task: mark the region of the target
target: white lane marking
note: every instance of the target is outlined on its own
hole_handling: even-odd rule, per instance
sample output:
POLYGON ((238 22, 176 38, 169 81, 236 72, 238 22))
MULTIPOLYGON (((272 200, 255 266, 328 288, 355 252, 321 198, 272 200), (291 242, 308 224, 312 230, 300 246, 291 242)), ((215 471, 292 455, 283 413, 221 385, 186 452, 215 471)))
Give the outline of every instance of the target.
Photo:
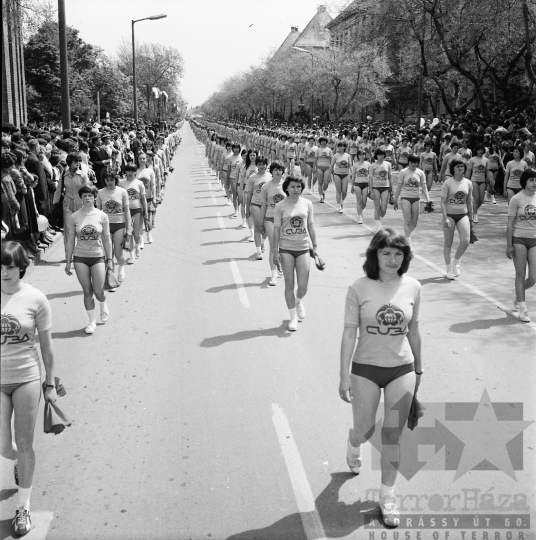
POLYGON ((207 184, 210 190, 214 189, 213 188, 212 183, 210 182, 207 184))
MULTIPOLYGON (((484 299, 503 311, 517 318, 512 308, 483 291, 460 278, 456 278, 454 281, 468 290, 484 299)), ((414 252, 414 257, 446 278, 446 271, 439 267, 439 266, 414 252)), ((519 323, 526 327, 536 334, 536 322, 532 321, 529 323, 519 323)), ((375 235, 375 229, 364 223, 361 225, 375 235)), ((350 214, 343 212, 343 214, 357 223, 357 218, 350 214)), ((313 197, 319 200, 321 199, 316 193, 308 193, 313 197)), ((336 210, 335 206, 325 200, 326 204, 336 210)))
POLYGON ((216 199, 214 195, 212 195, 211 199, 214 204, 218 203, 217 202, 216 199))
POLYGON ((219 212, 216 214, 219 227, 223 230, 227 229, 226 228, 225 224, 222 218, 222 216, 220 212, 219 212))
POLYGON ((320 517, 316 508, 311 488, 308 482, 298 449, 296 445, 286 416, 282 408, 277 404, 272 404, 273 416, 272 418, 289 475, 305 533, 308 540, 322 540, 326 537, 320 517))
POLYGON ((245 289, 243 283, 236 261, 231 260, 229 264, 230 264, 232 274, 236 285, 237 291, 240 301, 245 308, 249 308, 249 300, 245 289))

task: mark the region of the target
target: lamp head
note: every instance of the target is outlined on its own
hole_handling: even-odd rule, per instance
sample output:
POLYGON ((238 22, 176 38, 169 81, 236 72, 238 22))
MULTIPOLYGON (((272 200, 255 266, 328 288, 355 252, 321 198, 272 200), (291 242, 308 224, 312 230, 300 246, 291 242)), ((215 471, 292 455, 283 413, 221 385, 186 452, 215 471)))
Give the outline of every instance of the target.
POLYGON ((160 14, 153 16, 147 18, 150 20, 155 20, 165 18, 168 16, 165 14, 160 14))

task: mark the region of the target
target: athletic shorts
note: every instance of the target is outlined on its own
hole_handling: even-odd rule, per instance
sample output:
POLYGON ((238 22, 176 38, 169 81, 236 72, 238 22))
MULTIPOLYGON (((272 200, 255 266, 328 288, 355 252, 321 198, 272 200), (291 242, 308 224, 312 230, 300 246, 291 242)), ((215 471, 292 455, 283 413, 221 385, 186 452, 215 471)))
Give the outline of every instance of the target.
POLYGON ((456 223, 458 222, 465 217, 469 215, 466 213, 462 213, 464 214, 447 214, 448 217, 452 219, 456 223))
POLYGON ((337 175, 341 180, 345 179, 348 175, 348 173, 342 174, 340 174, 335 172, 333 173, 336 177, 337 175))
POLYGON ((84 264, 90 268, 97 264, 103 263, 104 265, 105 260, 105 256, 97 257, 86 257, 74 256, 73 258, 73 262, 75 263, 79 263, 84 264))
POLYGON ((251 206, 256 206, 254 207, 262 208, 262 205, 255 203, 250 203, 251 206))
POLYGON ((410 202, 412 204, 416 202, 419 202, 420 200, 419 198, 401 197, 401 200, 406 200, 410 202))
POLYGON ((385 191, 391 189, 388 187, 374 187, 373 185, 373 190, 375 190, 379 192, 380 194, 384 192, 385 191))
POLYGON ((524 245, 528 251, 533 248, 536 247, 536 240, 535 238, 513 237, 513 244, 522 245, 524 245))
POLYGON ((353 184, 361 189, 365 189, 369 187, 368 181, 367 183, 363 182, 353 184))
POLYGON ((265 217, 265 221, 269 221, 273 223, 274 223, 274 217, 265 217))
POLYGON ((414 362, 397 366, 391 368, 353 362, 351 370, 351 374, 365 378, 373 382, 381 388, 385 388, 392 381, 404 375, 415 371, 414 362))
POLYGON ((123 221, 123 223, 109 223, 110 234, 112 235, 116 232, 126 227, 126 225, 123 221))
POLYGON ((398 165, 403 168, 408 166, 408 163, 406 163, 398 162, 398 165))
POLYGON ((479 185, 484 183, 488 181, 486 180, 470 180, 473 182, 479 185))
POLYGON ((142 210, 141 208, 138 208, 134 209, 130 209, 130 214, 132 219, 135 215, 140 214, 141 214, 142 210))
POLYGON ((523 189, 521 188, 516 188, 508 187, 507 185, 507 189, 513 191, 515 195, 516 194, 518 193, 523 189))
MULTIPOLYGON (((0 387, 0 391, 10 396, 19 388, 23 387, 25 385, 36 381, 25 381, 27 382, 8 384, 1 384, 0 387)), ((34 380, 40 381, 40 379, 36 379, 34 380)))
POLYGON ((330 169, 330 166, 317 166, 317 170, 318 169, 324 172, 330 169))
POLYGON ((280 254, 285 253, 291 255, 296 259, 301 256, 305 254, 309 254, 309 250, 299 250, 299 251, 283 249, 280 248, 279 251, 280 254))

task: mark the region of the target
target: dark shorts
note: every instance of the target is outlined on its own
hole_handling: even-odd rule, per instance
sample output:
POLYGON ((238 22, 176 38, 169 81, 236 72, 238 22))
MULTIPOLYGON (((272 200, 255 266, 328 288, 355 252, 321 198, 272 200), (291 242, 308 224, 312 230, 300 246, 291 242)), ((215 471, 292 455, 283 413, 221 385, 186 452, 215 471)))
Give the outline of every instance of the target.
POLYGON ((469 215, 466 213, 462 213, 464 214, 447 214, 447 217, 451 218, 456 223, 457 223, 462 219, 469 215))
POLYGON ((388 187, 374 187, 373 185, 373 190, 375 190, 379 192, 380 194, 384 192, 385 191, 391 189, 388 187))
POLYGON ((272 217, 265 217, 265 221, 269 221, 273 223, 274 223, 274 218, 272 217))
POLYGON ((338 176, 341 180, 345 179, 348 175, 348 173, 342 174, 333 172, 334 176, 338 176))
POLYGON ((420 201, 420 199, 419 198, 401 197, 401 200, 405 200, 410 202, 412 204, 420 201))
POLYGON ((523 189, 521 188, 516 188, 508 187, 507 185, 507 190, 509 190, 513 192, 514 192, 514 194, 520 193, 519 192, 523 189))
POLYGON ((385 388, 392 381, 404 375, 415 371, 414 363, 404 364, 390 368, 352 362, 351 374, 365 378, 373 382, 381 388, 385 388))
POLYGON ((132 219, 135 215, 140 214, 141 214, 142 210, 141 208, 138 208, 134 209, 130 209, 130 214, 132 219))
POLYGON ((254 207, 262 208, 262 205, 255 203, 250 203, 251 206, 256 206, 254 207))
POLYGON ((285 253, 291 255, 296 259, 301 256, 305 254, 309 254, 309 250, 310 249, 297 251, 284 249, 279 249, 279 253, 281 254, 285 253))
POLYGON ((513 244, 522 245, 524 245, 528 251, 533 248, 536 247, 536 239, 532 238, 517 237, 513 237, 513 244))
POLYGON ((363 183, 355 183, 355 187, 356 186, 361 189, 365 189, 369 187, 368 181, 367 183, 361 182, 363 183))
POLYGON ((110 234, 112 235, 116 232, 126 227, 126 224, 124 223, 109 223, 110 234))
POLYGON ((98 257, 86 257, 74 256, 73 258, 73 262, 75 263, 79 263, 84 264, 90 268, 95 265, 100 263, 104 264, 105 262, 105 258, 104 256, 98 257))
MULTIPOLYGON (((36 381, 26 381, 26 382, 10 384, 1 384, 0 387, 0 391, 10 396, 18 389, 30 383, 36 381)), ((40 378, 35 380, 40 381, 40 378)))

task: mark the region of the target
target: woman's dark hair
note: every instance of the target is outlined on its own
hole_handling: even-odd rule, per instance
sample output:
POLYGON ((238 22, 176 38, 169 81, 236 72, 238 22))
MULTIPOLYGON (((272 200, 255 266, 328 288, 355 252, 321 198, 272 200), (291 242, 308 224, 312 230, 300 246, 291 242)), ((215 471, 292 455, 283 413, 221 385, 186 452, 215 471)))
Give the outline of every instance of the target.
POLYGON ((113 178, 115 182, 116 187, 117 186, 119 182, 119 175, 114 171, 110 170, 106 168, 103 173, 102 178, 103 181, 105 181, 109 178, 113 178))
POLYGON ((305 183, 302 178, 298 177, 287 176, 283 183, 282 188, 286 195, 289 196, 288 189, 289 186, 291 182, 296 182, 300 184, 302 192, 305 188, 305 183))
POLYGON ((417 163, 417 165, 420 161, 420 158, 417 156, 412 154, 408 156, 408 162, 411 163, 417 163))
POLYGON ((260 158, 262 156, 257 156, 257 153, 255 149, 249 149, 247 152, 245 162, 246 171, 249 168, 252 163, 251 159, 251 155, 253 152, 256 156, 256 159, 260 158))
POLYGON ((380 155, 386 156, 386 151, 381 148, 377 148, 375 152, 374 153, 374 159, 378 159, 376 158, 380 155))
POLYGON ((479 150, 481 150, 483 154, 486 152, 486 149, 484 145, 482 144, 477 144, 475 148, 475 154, 478 153, 479 150))
POLYGON ((520 146, 513 146, 511 149, 511 151, 512 155, 514 151, 518 151, 520 155, 521 160, 522 159, 524 155, 524 151, 522 147, 520 146))
POLYGON ((73 162, 74 161, 81 162, 81 159, 77 152, 72 152, 67 155, 66 160, 67 165, 70 166, 73 162))
POLYGON ((266 157, 262 156, 258 156, 255 161, 255 163, 256 165, 263 164, 267 166, 268 164, 268 160, 266 157))
POLYGON ((279 169, 283 171, 285 170, 285 166, 284 165, 281 161, 277 160, 275 160, 271 162, 269 169, 270 174, 272 174, 275 169, 279 169))
POLYGON ((15 155, 10 152, 6 152, 1 155, 1 168, 3 169, 7 169, 10 167, 15 165, 17 160, 15 155))
POLYGON ((16 164, 17 166, 21 166, 24 162, 26 158, 26 152, 21 148, 16 148, 16 149, 12 151, 16 158, 16 164))
POLYGON ((78 193, 79 197, 81 198, 83 194, 88 193, 92 194, 95 198, 96 200, 98 193, 98 189, 93 185, 86 183, 79 188, 78 193))
POLYGON ((1 243, 0 255, 1 265, 8 266, 13 265, 19 268, 20 272, 20 278, 22 279, 26 272, 27 267, 30 265, 30 261, 26 251, 20 243, 16 241, 6 241, 1 243))
POLYGON ((80 151, 82 151, 86 154, 89 148, 88 144, 83 140, 79 140, 78 146, 80 151))
POLYGON ((328 140, 326 137, 322 136, 318 139, 318 144, 321 144, 322 142, 326 142, 327 144, 328 140))
POLYGON ((130 172, 128 171, 136 172, 138 169, 137 164, 136 166, 135 162, 129 162, 125 167, 125 172, 130 172))
POLYGON ((342 147, 346 148, 347 147, 347 143, 344 141, 340 141, 337 143, 337 147, 342 147))
POLYGON ((378 280, 379 276, 378 250, 386 248, 397 248, 404 252, 404 259, 398 271, 398 275, 402 275, 408 271, 409 265, 413 257, 409 244, 405 236, 392 228, 387 227, 378 231, 374 236, 366 252, 366 260, 363 266, 363 270, 369 279, 378 280))
POLYGON ((239 153, 241 149, 241 145, 240 144, 235 142, 236 143, 232 143, 232 149, 237 148, 239 149, 239 153))
POLYGON ((60 162, 60 154, 58 150, 54 150, 51 155, 49 159, 49 163, 53 166, 57 166, 60 162))
POLYGON ((522 189, 525 189, 527 181, 531 178, 535 178, 536 176, 536 170, 528 169, 522 172, 520 179, 520 184, 522 189))
POLYGON ((449 168, 451 175, 454 176, 454 170, 457 165, 464 165, 464 174, 467 169, 467 165, 465 161, 462 159, 456 158, 451 161, 449 168))

